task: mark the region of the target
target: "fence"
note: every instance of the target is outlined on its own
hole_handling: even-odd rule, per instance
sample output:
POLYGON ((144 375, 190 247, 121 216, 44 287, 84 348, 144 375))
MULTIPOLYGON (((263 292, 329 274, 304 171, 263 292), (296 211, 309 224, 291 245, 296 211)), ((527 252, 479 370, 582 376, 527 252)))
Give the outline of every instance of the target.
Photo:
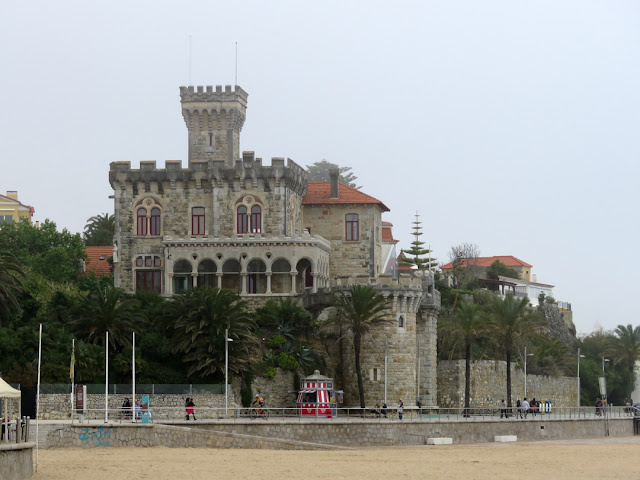
MULTIPOLYGON (((486 421, 500 421, 504 418, 521 421, 520 412, 514 407, 506 409, 506 414, 499 408, 465 408, 405 407, 403 410, 402 421, 441 422, 459 421, 463 422, 486 421)), ((301 421, 328 420, 325 414, 300 416, 298 408, 263 408, 259 411, 253 408, 195 407, 196 421, 211 420, 243 421, 254 420, 285 421, 301 421)), ((553 408, 550 412, 522 413, 522 421, 541 420, 568 420, 622 418, 640 418, 640 410, 636 407, 608 406, 604 408, 588 407, 569 407, 553 408)), ((347 420, 356 422, 377 420, 382 421, 401 421, 397 407, 381 408, 373 407, 371 408, 337 408, 332 415, 332 419, 347 420)), ((185 421, 185 407, 150 407, 150 422, 163 422, 185 421)), ((142 413, 137 410, 135 417, 130 409, 108 409, 108 416, 110 421, 126 423, 135 421, 140 422, 142 413)), ((88 409, 83 412, 74 411, 74 417, 78 419, 78 414, 83 413, 83 421, 90 420, 105 421, 105 409, 88 409)))
MULTIPOLYGON (((180 395, 191 394, 224 394, 225 390, 224 384, 136 384, 135 389, 137 394, 176 394, 180 395)), ((69 394, 71 391, 71 384, 42 384, 40 390, 41 394, 69 394)), ((124 394, 132 395, 132 384, 109 384, 108 391, 109 395, 124 394)), ((87 394, 105 394, 105 384, 86 384, 87 390, 87 394)))

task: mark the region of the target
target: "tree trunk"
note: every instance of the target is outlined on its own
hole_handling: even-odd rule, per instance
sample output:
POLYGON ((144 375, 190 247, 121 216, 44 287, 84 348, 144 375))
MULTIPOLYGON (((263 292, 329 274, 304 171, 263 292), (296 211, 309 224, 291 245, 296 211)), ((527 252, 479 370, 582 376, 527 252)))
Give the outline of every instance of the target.
POLYGON ((354 343, 355 363, 359 394, 360 406, 363 410, 365 407, 365 401, 363 381, 360 362, 361 336, 359 333, 354 333, 354 343))
POLYGON ((511 392, 511 371, 510 367, 512 354, 510 346, 507 346, 506 353, 507 371, 506 369, 507 389, 507 405, 510 409, 512 407, 511 392))
POLYGON ((470 339, 466 339, 465 358, 465 398, 464 405, 465 409, 464 414, 465 417, 470 415, 469 409, 470 407, 470 373, 471 351, 471 343, 470 339))

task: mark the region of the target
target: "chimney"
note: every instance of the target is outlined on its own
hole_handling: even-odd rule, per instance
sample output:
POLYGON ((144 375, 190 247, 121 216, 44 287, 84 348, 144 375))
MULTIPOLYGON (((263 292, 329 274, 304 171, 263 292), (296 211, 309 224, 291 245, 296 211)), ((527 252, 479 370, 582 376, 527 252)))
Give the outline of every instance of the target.
POLYGON ((18 192, 16 191, 7 191, 6 193, 6 197, 17 201, 18 199, 18 192))
POLYGON ((330 199, 338 199, 339 197, 338 178, 339 180, 339 169, 329 169, 330 185, 330 199))

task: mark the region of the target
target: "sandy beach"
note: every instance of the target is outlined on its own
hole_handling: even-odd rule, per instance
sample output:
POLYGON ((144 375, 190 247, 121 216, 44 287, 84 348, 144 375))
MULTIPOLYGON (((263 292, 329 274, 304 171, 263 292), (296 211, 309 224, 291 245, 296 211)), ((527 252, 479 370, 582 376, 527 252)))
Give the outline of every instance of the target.
POLYGON ((32 478, 36 480, 66 480, 70 478, 88 478, 92 480, 137 479, 162 480, 189 479, 189 480, 251 478, 263 480, 302 479, 365 479, 369 480, 410 479, 538 479, 553 480, 588 478, 608 479, 637 478, 640 455, 640 437, 619 438, 498 444, 474 444, 438 446, 371 448, 336 451, 297 451, 209 449, 200 448, 174 449, 163 447, 141 448, 107 448, 40 450, 38 471, 32 478))

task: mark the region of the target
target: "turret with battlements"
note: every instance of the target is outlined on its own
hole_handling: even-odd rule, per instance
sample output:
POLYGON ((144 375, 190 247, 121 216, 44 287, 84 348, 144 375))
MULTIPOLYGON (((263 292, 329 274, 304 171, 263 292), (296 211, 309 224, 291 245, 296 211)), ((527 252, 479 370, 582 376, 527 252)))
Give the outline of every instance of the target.
POLYGON ((236 161, 240 159, 240 135, 246 116, 246 110, 248 95, 241 87, 228 85, 224 87, 217 85, 214 90, 213 86, 180 87, 180 92, 183 116, 188 130, 189 147, 188 151, 189 167, 194 162, 217 161, 224 162, 225 166, 233 167, 236 161))

